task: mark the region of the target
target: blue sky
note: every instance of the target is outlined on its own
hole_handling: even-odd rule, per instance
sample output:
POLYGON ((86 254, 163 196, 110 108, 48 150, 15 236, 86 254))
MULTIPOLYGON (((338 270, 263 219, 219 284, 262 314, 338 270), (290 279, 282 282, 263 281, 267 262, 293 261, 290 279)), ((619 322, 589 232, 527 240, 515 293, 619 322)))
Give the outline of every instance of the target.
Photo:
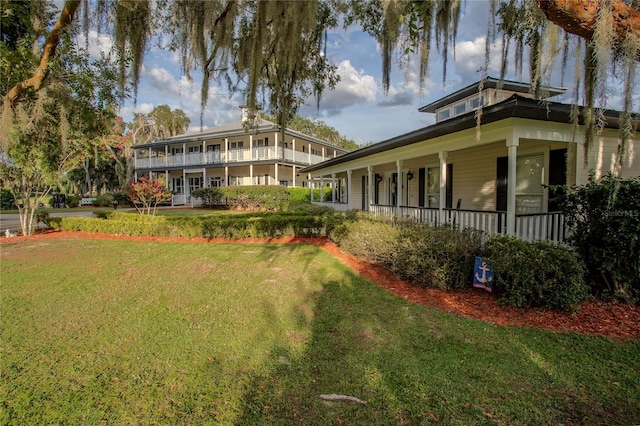
MULTIPOLYGON (((328 37, 327 56, 338 69, 341 80, 334 91, 325 91, 318 110, 315 99, 309 99, 299 112, 302 116, 323 121, 357 143, 378 142, 435 123, 432 114, 418 112, 418 108, 478 80, 481 76, 479 69, 483 66, 489 7, 488 0, 468 0, 464 4, 456 42, 456 58, 449 57, 446 83, 442 81, 442 57, 435 49, 431 55, 429 76, 421 89, 415 71, 404 72, 396 65, 392 74, 390 92, 385 95, 382 90, 380 50, 375 41, 357 28, 333 31, 328 37)), ((177 55, 152 46, 146 56, 135 106, 132 101, 126 103, 120 112, 126 121, 130 120, 133 112, 148 112, 158 105, 164 104, 184 110, 191 120, 191 131, 198 131, 200 127, 200 81, 197 73, 190 82, 181 73, 177 55)), ((207 107, 204 113, 203 126, 209 128, 240 119, 240 106, 244 101, 238 96, 230 97, 227 90, 212 84, 207 107)), ((108 50, 111 44, 108 36, 98 36, 94 31, 89 38, 92 51, 108 50)), ((567 68, 564 84, 569 89, 564 97, 552 98, 557 101, 570 102, 573 91, 573 66, 567 68)), ((500 44, 492 48, 490 75, 499 77, 500 44)), ((617 109, 621 107, 619 94, 614 91, 619 85, 613 84, 607 107, 617 109)), ((512 72, 507 75, 508 79, 528 81, 529 77, 526 71, 520 76, 512 72)), ((550 84, 560 86, 561 72, 552 72, 550 84)), ((634 110, 638 110, 640 95, 635 95, 634 110)))

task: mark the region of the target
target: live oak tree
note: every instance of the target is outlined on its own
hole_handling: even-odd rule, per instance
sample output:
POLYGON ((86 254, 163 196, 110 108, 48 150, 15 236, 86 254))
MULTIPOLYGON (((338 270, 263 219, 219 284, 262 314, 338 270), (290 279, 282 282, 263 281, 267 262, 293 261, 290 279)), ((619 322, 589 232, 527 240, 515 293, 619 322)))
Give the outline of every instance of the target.
MULTIPOLYGON (((461 0, 320 0, 298 1, 236 0, 188 0, 164 1, 140 0, 96 0, 91 15, 98 18, 90 23, 87 1, 67 0, 57 22, 44 42, 41 58, 33 73, 7 92, 3 102, 15 106, 26 91, 41 88, 49 71, 49 65, 62 35, 71 25, 82 8, 85 29, 94 24, 112 31, 115 51, 120 59, 119 83, 122 90, 128 81, 137 88, 144 54, 152 37, 161 31, 170 36, 169 46, 179 51, 184 72, 189 77, 195 69, 203 72, 201 100, 202 111, 206 105, 210 81, 226 82, 232 91, 242 91, 250 108, 266 103, 282 129, 294 115, 298 107, 312 95, 319 99, 326 88, 331 89, 337 82, 336 70, 324 53, 327 31, 342 25, 357 23, 379 42, 382 50, 383 88, 388 91, 394 57, 407 67, 412 61, 419 61, 419 80, 424 83, 428 70, 428 60, 434 46, 442 58, 445 79, 448 58, 455 57, 455 40, 463 4, 461 0)), ((511 53, 515 53, 516 63, 511 66, 522 70, 525 53, 529 52, 528 66, 534 94, 539 96, 552 64, 556 61, 566 65, 568 56, 578 53, 584 58, 576 63, 575 104, 582 93, 587 108, 583 111, 587 147, 603 124, 601 109, 607 101, 607 76, 615 74, 625 83, 620 150, 622 155, 634 130, 634 121, 631 115, 633 86, 640 54, 640 0, 487 0, 490 20, 487 25, 486 58, 487 64, 493 40, 502 37, 503 76, 511 53)), ((37 16, 38 7, 33 7, 29 16, 37 16)))

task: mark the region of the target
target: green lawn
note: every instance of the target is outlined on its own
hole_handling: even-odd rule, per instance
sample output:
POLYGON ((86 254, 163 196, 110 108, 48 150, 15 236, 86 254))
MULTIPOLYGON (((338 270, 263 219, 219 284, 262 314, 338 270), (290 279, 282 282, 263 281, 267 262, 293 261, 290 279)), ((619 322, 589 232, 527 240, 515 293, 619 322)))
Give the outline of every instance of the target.
POLYGON ((603 338, 491 325, 450 315, 405 302, 357 276, 320 249, 309 245, 244 245, 55 239, 1 244, 1 333, 0 424, 115 424, 361 424, 365 425, 416 424, 636 424, 640 422, 640 342, 618 342, 603 338), (366 399, 367 405, 344 402, 324 403, 317 395, 335 393, 366 399))

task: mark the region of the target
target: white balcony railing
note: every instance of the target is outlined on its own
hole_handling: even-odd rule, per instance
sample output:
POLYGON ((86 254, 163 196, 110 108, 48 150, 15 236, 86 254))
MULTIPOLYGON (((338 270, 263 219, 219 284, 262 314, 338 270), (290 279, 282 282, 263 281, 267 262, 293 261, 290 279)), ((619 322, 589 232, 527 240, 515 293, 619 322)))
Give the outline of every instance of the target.
POLYGON ((143 158, 137 158, 135 162, 135 168, 140 169, 171 167, 177 167, 187 165, 191 166, 198 165, 241 162, 282 159, 284 153, 284 160, 300 164, 317 164, 327 159, 324 157, 303 152, 273 147, 258 147, 254 148, 247 148, 231 149, 227 151, 215 151, 170 155, 166 156, 162 155, 143 158))

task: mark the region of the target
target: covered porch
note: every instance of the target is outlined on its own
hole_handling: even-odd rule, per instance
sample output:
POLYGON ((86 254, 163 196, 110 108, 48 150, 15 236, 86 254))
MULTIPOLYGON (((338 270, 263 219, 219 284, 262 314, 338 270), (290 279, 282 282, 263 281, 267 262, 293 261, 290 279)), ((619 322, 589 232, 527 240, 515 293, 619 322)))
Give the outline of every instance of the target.
POLYGON ((354 209, 368 211, 375 216, 383 216, 435 225, 448 224, 462 228, 476 228, 489 235, 498 234, 511 235, 528 241, 543 240, 559 243, 566 240, 565 220, 556 203, 551 185, 570 185, 576 182, 576 160, 582 148, 554 123, 547 123, 544 129, 531 120, 510 118, 504 122, 484 125, 478 140, 474 128, 417 142, 366 156, 352 161, 310 172, 311 188, 331 186, 332 200, 311 200, 316 204, 327 205, 341 210, 354 209))

